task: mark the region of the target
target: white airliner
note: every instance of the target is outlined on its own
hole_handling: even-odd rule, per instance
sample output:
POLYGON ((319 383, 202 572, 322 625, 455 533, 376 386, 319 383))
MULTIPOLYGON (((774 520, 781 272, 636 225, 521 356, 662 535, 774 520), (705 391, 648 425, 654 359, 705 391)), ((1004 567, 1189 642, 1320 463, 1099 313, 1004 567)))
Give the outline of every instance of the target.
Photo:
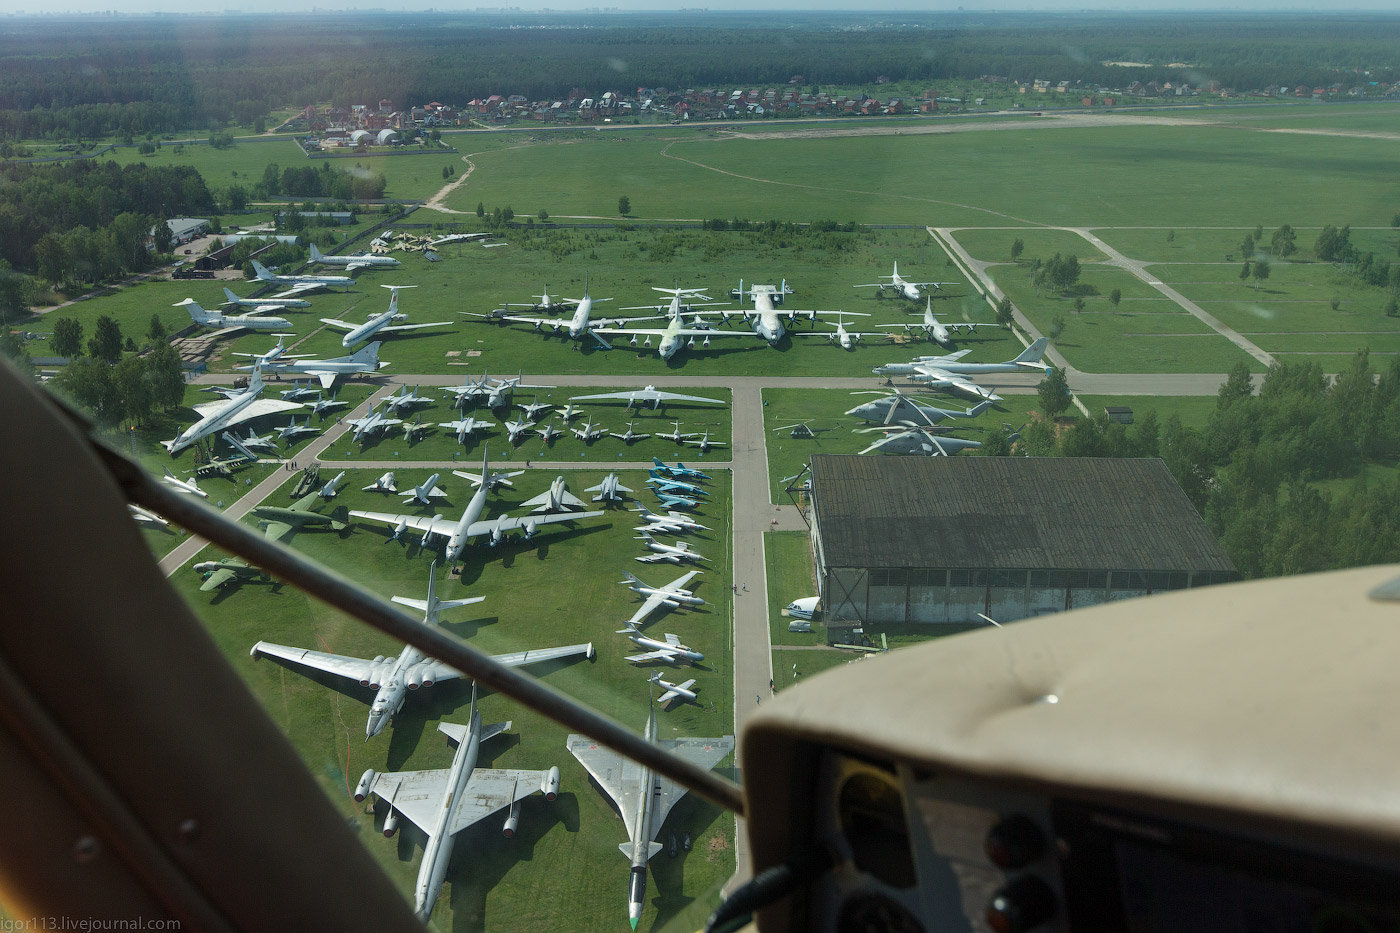
POLYGON ((452 322, 447 321, 412 324, 391 324, 392 321, 402 320, 405 316, 398 311, 398 294, 399 290, 418 286, 394 286, 384 285, 383 287, 391 290, 392 294, 387 310, 372 316, 364 323, 358 325, 339 319, 321 318, 323 324, 348 331, 342 338, 342 345, 348 348, 361 341, 383 334, 393 334, 435 327, 449 326, 452 322))
POLYGON ((272 272, 256 260, 251 260, 257 280, 273 284, 289 286, 289 291, 277 294, 274 298, 294 297, 301 293, 334 286, 348 286, 356 283, 353 278, 344 276, 296 275, 282 275, 272 272))
POLYGON ((283 318, 258 316, 256 313, 247 315, 227 315, 219 312, 207 311, 191 298, 186 298, 173 306, 185 308, 194 322, 204 327, 218 328, 213 337, 243 329, 258 331, 285 331, 292 327, 291 322, 283 318))
POLYGON ((348 272, 353 273, 365 268, 380 267, 397 267, 401 265, 400 261, 392 257, 372 254, 348 255, 325 255, 320 252, 316 244, 312 243, 310 247, 310 261, 314 263, 342 267, 348 272))
POLYGON ((200 419, 172 440, 161 442, 173 456, 200 439, 222 430, 260 416, 278 413, 304 407, 299 403, 282 400, 262 399, 258 397, 264 387, 260 369, 254 367, 249 386, 246 390, 225 400, 195 405, 194 410, 201 415, 200 419))

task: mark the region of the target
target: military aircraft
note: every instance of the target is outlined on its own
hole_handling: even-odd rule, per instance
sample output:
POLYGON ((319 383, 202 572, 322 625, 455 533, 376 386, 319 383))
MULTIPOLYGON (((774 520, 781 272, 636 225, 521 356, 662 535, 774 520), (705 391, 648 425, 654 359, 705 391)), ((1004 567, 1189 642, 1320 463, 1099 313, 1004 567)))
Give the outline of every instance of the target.
POLYGON ((629 444, 634 441, 644 439, 651 436, 649 433, 638 433, 633 430, 634 422, 629 420, 626 432, 608 432, 610 436, 622 440, 625 444, 629 444))
POLYGON ((163 474, 161 481, 182 492, 204 498, 208 498, 208 493, 198 487, 196 479, 182 480, 173 475, 168 468, 163 468, 163 474))
POLYGON ((677 296, 672 301, 666 315, 668 322, 663 328, 622 327, 621 324, 648 318, 636 318, 626 322, 620 321, 615 325, 595 327, 591 332, 600 342, 603 336, 617 336, 630 337, 630 345, 637 346, 639 337, 645 338, 643 345, 649 347, 654 336, 660 339, 657 348, 660 359, 669 360, 683 347, 694 347, 697 338, 701 338, 703 346, 708 347, 712 337, 738 337, 749 336, 748 332, 719 330, 702 321, 687 327, 680 309, 680 300, 677 296))
POLYGON ((335 408, 341 407, 345 407, 348 403, 339 400, 334 394, 330 399, 323 399, 319 391, 317 395, 317 400, 311 407, 311 412, 323 418, 327 412, 335 408))
POLYGON ((283 331, 291 329, 292 323, 284 318, 264 317, 256 314, 242 315, 229 315, 205 310, 191 298, 187 298, 173 305, 186 309, 194 323, 204 327, 218 328, 213 336, 218 336, 244 329, 258 331, 283 331))
POLYGON ((711 441, 709 438, 710 433, 708 430, 701 433, 687 436, 680 439, 680 443, 687 445, 698 447, 702 454, 707 452, 711 447, 721 447, 728 446, 727 442, 711 441))
POLYGON ((672 511, 665 514, 653 513, 639 502, 637 510, 646 524, 638 527, 634 530, 673 534, 686 533, 709 529, 695 521, 690 515, 672 511))
POLYGON ((540 413, 550 408, 555 407, 550 403, 538 403, 537 396, 529 403, 515 403, 515 407, 522 409, 525 418, 533 420, 537 419, 540 413))
POLYGON ((645 541, 645 547, 654 553, 634 558, 640 562, 654 563, 661 562, 669 562, 677 564, 684 562, 692 562, 707 559, 692 549, 687 542, 678 541, 674 544, 668 545, 653 539, 649 531, 643 531, 636 539, 645 541))
POLYGON ((302 401, 310 398, 314 396, 320 398, 319 390, 312 388, 309 383, 303 383, 296 381, 292 387, 281 391, 279 395, 283 398, 290 401, 302 401))
POLYGON ((672 684, 662 679, 660 671, 654 671, 648 682, 663 688, 665 692, 655 701, 662 706, 678 700, 698 704, 698 697, 696 691, 692 689, 697 680, 692 678, 678 684, 672 684))
POLYGON ((917 324, 910 323, 900 324, 880 324, 875 326, 885 328, 903 328, 906 333, 912 333, 916 329, 922 331, 926 337, 945 346, 951 344, 952 334, 964 329, 970 333, 978 327, 1000 327, 1001 325, 993 323, 956 322, 946 325, 937 320, 932 311, 931 298, 928 298, 921 322, 917 324))
MULTIPOLYGON (((382 343, 375 341, 347 356, 325 360, 301 359, 284 361, 278 360, 265 366, 266 371, 276 373, 290 373, 317 377, 323 389, 329 390, 340 376, 375 372, 390 364, 379 360, 378 353, 382 343)), ((252 366, 237 366, 240 371, 250 370, 252 366)))
POLYGON ((785 309, 782 313, 776 309, 775 304, 780 303, 783 296, 791 293, 784 280, 778 287, 767 285, 752 285, 746 292, 741 281, 738 289, 730 293, 736 297, 750 297, 754 302, 754 309, 739 311, 748 321, 754 333, 772 345, 778 343, 786 332, 782 317, 786 316, 789 322, 800 316, 815 322, 817 315, 832 315, 853 314, 849 312, 785 309))
POLYGON ((251 307, 257 310, 278 310, 288 308, 307 308, 311 306, 310 302, 304 299, 294 298, 241 298, 226 287, 223 290, 227 300, 222 304, 226 306, 240 306, 251 307))
MULTIPOLYGON (((826 336, 830 342, 837 343, 844 350, 854 350, 854 344, 860 341, 866 334, 862 332, 855 332, 847 331, 844 325, 844 316, 838 316, 835 329, 831 331, 811 331, 801 332, 798 336, 826 336)), ((844 314, 854 314, 860 312, 844 312, 844 314)))
POLYGON ((246 460, 255 460, 258 456, 230 431, 222 431, 220 437, 227 443, 240 455, 246 460))
POLYGON ((468 726, 440 722, 438 728, 458 745, 451 766, 445 770, 376 773, 372 768, 362 775, 352 796, 360 802, 372 793, 390 805, 383 829, 387 836, 396 831, 399 813, 405 815, 427 834, 422 861, 415 886, 415 912, 420 920, 427 922, 448 869, 456 833, 504 808, 511 808, 502 830, 507 837, 513 835, 518 824, 518 801, 540 789, 550 802, 558 796, 559 770, 556 766, 546 771, 499 769, 476 769, 480 743, 508 729, 510 722, 482 726, 474 689, 468 726))
MULTIPOLYGON (((508 313, 489 315, 490 320, 531 324, 536 331, 560 334, 575 340, 591 335, 603 349, 612 349, 609 344, 596 335, 590 321, 591 310, 595 301, 585 288, 584 297, 580 299, 562 299, 555 304, 560 305, 572 304, 575 308, 570 320, 517 316, 508 313)), ((542 300, 549 300, 548 294, 540 296, 542 300)), ((612 299, 596 299, 601 302, 612 299)))
MULTIPOLYGON (((231 355, 252 359, 254 365, 259 366, 269 372, 276 371, 268 365, 279 359, 291 360, 307 358, 308 354, 286 354, 284 340, 289 334, 277 334, 278 340, 275 346, 267 351, 259 354, 240 352, 235 352, 231 355)), ((296 399, 280 392, 284 398, 295 401, 296 399)), ((228 392, 216 387, 209 391, 228 392)), ((297 386, 293 385, 293 393, 297 392, 297 386)))
POLYGON ((625 659, 634 664, 640 664, 658 661, 674 665, 681 663, 694 664, 704 659, 704 655, 682 644, 676 635, 668 633, 660 640, 650 638, 642 634, 636 626, 626 622, 624 629, 617 630, 617 634, 624 634, 639 647, 649 649, 643 653, 629 656, 625 659))
POLYGON ((138 524, 169 530, 170 524, 168 520, 157 514, 148 510, 127 502, 128 515, 138 524))
POLYGON ((612 501, 621 501, 624 493, 632 493, 633 490, 622 485, 618 476, 615 472, 609 472, 600 483, 585 490, 587 492, 597 492, 592 501, 596 502, 605 500, 612 501))
POLYGON ((658 491, 675 494, 703 497, 708 497, 709 493, 699 485, 670 477, 649 476, 645 483, 658 491))
POLYGON ((236 434, 226 435, 226 439, 245 449, 261 449, 271 451, 276 450, 277 446, 272 433, 264 435, 257 435, 250 426, 247 431, 247 435, 239 438, 236 434))
MULTIPOLYGON (((489 480, 480 485, 456 522, 445 521, 440 514, 430 517, 361 511, 350 511, 353 516, 385 524, 396 529, 396 535, 409 528, 421 532, 424 547, 432 536, 438 536, 445 540, 445 559, 449 562, 457 561, 471 538, 484 534, 489 535, 492 546, 500 543, 508 532, 519 529, 524 531, 527 538, 532 537, 539 525, 602 516, 602 511, 572 512, 512 517, 504 514, 494 519, 482 520, 481 516, 485 508, 487 493, 492 484, 489 480)), ((483 450, 482 476, 492 478, 489 469, 487 452, 483 450)), ((470 474, 459 474, 455 473, 470 478, 470 474)))
POLYGON ((573 397, 569 399, 569 402, 599 400, 625 400, 627 409, 635 405, 641 407, 649 404, 653 408, 658 408, 665 402, 689 402, 709 404, 726 405, 725 401, 721 399, 687 395, 657 390, 654 385, 647 385, 642 389, 573 397))
POLYGON ((446 497, 448 493, 437 485, 439 474, 433 473, 424 482, 407 491, 403 503, 416 502, 423 505, 429 505, 432 497, 446 497))
POLYGON ((316 244, 312 243, 310 247, 310 262, 325 265, 343 267, 348 273, 353 273, 365 268, 382 267, 397 267, 402 264, 397 259, 386 256, 371 254, 329 256, 322 254, 316 244))
POLYGON ((699 505, 698 500, 686 496, 659 490, 653 490, 662 506, 671 509, 675 508, 694 509, 699 505))
POLYGON ((291 275, 279 275, 269 270, 256 260, 251 260, 257 280, 276 285, 288 286, 288 290, 272 297, 277 298, 289 298, 308 291, 337 286, 348 286, 356 283, 353 278, 345 276, 291 275))
POLYGON ((993 405, 990 399, 962 411, 941 408, 920 403, 899 391, 891 393, 872 393, 884 395, 881 399, 865 403, 849 410, 844 414, 859 418, 867 422, 874 422, 885 425, 903 422, 931 426, 947 419, 968 418, 977 417, 993 405))
POLYGON ((471 436, 477 431, 484 431, 494 427, 495 422, 487 420, 479 420, 470 416, 453 421, 440 423, 437 426, 452 430, 456 435, 458 443, 465 443, 466 439, 471 436))
MULTIPOLYGON (((636 929, 646 899, 647 863, 663 846, 653 840, 659 836, 667 816, 686 791, 685 787, 631 760, 585 736, 571 733, 566 741, 568 749, 616 804, 630 840, 619 847, 630 863, 628 878, 628 912, 631 929, 636 929)), ((701 768, 710 770, 733 751, 734 737, 661 739, 657 736, 656 713, 653 705, 644 730, 644 739, 701 768)))
POLYGON ((628 571, 621 584, 626 585, 635 593, 644 597, 643 603, 626 624, 635 627, 639 626, 656 610, 662 606, 677 608, 683 605, 694 606, 704 605, 706 601, 694 595, 692 591, 684 588, 693 578, 704 571, 692 570, 663 586, 659 587, 650 586, 628 571))
MULTIPOLYGON (((309 527, 327 527, 334 531, 342 531, 347 525, 337 514, 327 515, 311 511, 311 506, 321 499, 319 492, 313 491, 304 495, 290 507, 282 507, 263 505, 255 507, 252 511, 267 540, 286 542, 297 530, 309 527)), ((248 577, 261 575, 261 571, 239 558, 226 558, 215 561, 206 561, 195 564, 194 570, 206 577, 200 591, 211 591, 227 583, 248 577)))
POLYGON ((342 470, 326 483, 322 487, 317 494, 321 497, 327 499, 334 498, 338 493, 338 487, 347 474, 342 470))
POLYGON ((563 435, 564 431, 560 429, 552 420, 542 427, 536 429, 536 433, 543 439, 546 444, 551 444, 557 438, 563 435))
POLYGON ((948 282, 911 282, 906 280, 898 274, 897 261, 893 265, 893 273, 889 276, 880 276, 880 278, 889 278, 888 282, 862 284, 852 287, 873 287, 879 289, 878 295, 882 295, 888 290, 901 297, 914 301, 925 295, 920 289, 927 288, 937 289, 944 285, 957 284, 948 282))
POLYGON ((419 405, 429 405, 433 403, 432 399, 418 394, 416 385, 411 391, 408 386, 404 385, 397 394, 387 397, 384 401, 385 406, 393 409, 397 412, 419 405))
POLYGON ((520 444, 534 428, 534 423, 524 420, 524 417, 503 423, 503 427, 507 430, 509 442, 513 444, 520 444))
POLYGON ((488 396, 491 392, 490 379, 488 375, 483 374, 482 378, 465 384, 442 389, 445 393, 452 396, 454 406, 460 409, 465 407, 468 403, 473 403, 488 396))
POLYGON ((587 422, 582 425, 571 429, 573 434, 580 439, 586 444, 590 444, 595 440, 603 436, 607 436, 609 433, 606 428, 600 426, 594 425, 590 418, 587 422))
POLYGON ((400 419, 387 417, 380 408, 373 408, 364 417, 346 419, 345 423, 353 428, 353 440, 362 444, 366 443, 371 434, 381 434, 390 427, 402 424, 400 419))
POLYGON ((383 474, 370 485, 362 488, 362 491, 366 491, 383 492, 393 494, 398 493, 394 471, 390 471, 383 474))
POLYGON ((654 436, 664 439, 679 443, 692 436, 692 432, 680 432, 681 421, 677 420, 673 422, 674 430, 671 432, 657 432, 654 436))
POLYGON ((402 426, 404 436, 407 443, 412 444, 423 437, 423 436, 434 428, 433 424, 421 422, 421 414, 415 416, 414 420, 410 422, 405 421, 402 426))
POLYGON ((554 386, 523 384, 523 373, 513 377, 494 380, 484 376, 483 380, 484 390, 482 394, 486 399, 487 407, 494 409, 505 407, 509 398, 515 389, 550 389, 554 386))
POLYGON ((194 411, 202 417, 172 440, 161 442, 172 456, 205 437, 253 418, 303 407, 300 403, 258 398, 264 387, 260 369, 254 367, 248 388, 226 400, 194 405, 194 411))
POLYGON ((321 322, 329 326, 348 331, 342 338, 342 345, 348 348, 364 340, 381 335, 395 334, 435 327, 449 326, 452 322, 434 322, 414 324, 391 324, 391 322, 404 319, 405 315, 399 313, 397 303, 399 290, 418 286, 386 286, 380 286, 392 290, 391 298, 387 310, 370 316, 364 323, 357 325, 340 319, 322 318, 321 322))
POLYGON ((666 464, 658 458, 653 457, 652 475, 664 475, 681 479, 692 478, 704 480, 709 480, 708 475, 698 470, 686 467, 683 463, 679 462, 673 467, 666 464))
MULTIPOLYGON (((524 474, 524 470, 508 471, 490 471, 485 474, 488 488, 493 490, 499 486, 514 487, 510 478, 524 474)), ((474 489, 482 484, 482 474, 476 474, 465 471, 454 470, 453 475, 470 480, 474 489)))
POLYGON ((585 413, 580 409, 576 408, 570 403, 563 408, 559 410, 558 415, 566 423, 570 421, 574 418, 582 416, 585 413))
POLYGON ((973 449, 981 446, 981 442, 947 435, 937 434, 930 430, 913 427, 892 427, 872 429, 892 432, 859 452, 863 454, 876 452, 898 454, 915 454, 929 456, 949 456, 966 449, 973 449))
MULTIPOLYGON (((366 725, 366 740, 379 734, 402 708, 410 692, 463 676, 459 671, 406 644, 397 658, 380 656, 370 659, 343 656, 259 641, 250 651, 252 658, 269 657, 351 680, 376 691, 366 725)), ((436 565, 435 561, 430 568, 428 595, 425 601, 394 595, 392 601, 424 612, 422 624, 431 627, 440 625, 440 612, 482 602, 483 596, 444 600, 436 596, 436 565)), ((574 657, 596 658, 593 645, 589 643, 548 649, 529 650, 493 656, 496 661, 510 667, 574 657)))
POLYGON ((961 352, 941 357, 933 356, 921 357, 909 364, 887 364, 872 370, 877 375, 906 374, 914 378, 926 377, 925 381, 951 375, 971 375, 996 373, 1033 372, 1049 373, 1052 369, 1040 361, 1048 345, 1048 338, 1040 337, 1011 361, 999 363, 972 363, 963 361, 961 352))
POLYGON ((558 475, 544 492, 522 503, 521 508, 533 507, 532 511, 536 513, 554 513, 587 508, 586 504, 568 491, 563 475, 558 475))

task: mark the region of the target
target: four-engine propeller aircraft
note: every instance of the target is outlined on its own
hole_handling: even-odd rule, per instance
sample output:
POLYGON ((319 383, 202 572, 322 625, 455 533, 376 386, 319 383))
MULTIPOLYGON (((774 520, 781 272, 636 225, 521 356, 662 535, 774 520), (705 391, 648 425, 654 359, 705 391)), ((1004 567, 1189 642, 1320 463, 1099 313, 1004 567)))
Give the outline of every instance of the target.
POLYGON ((261 316, 255 313, 246 315, 227 315, 220 312, 207 311, 191 298, 186 298, 172 306, 185 308, 194 322, 198 325, 217 329, 212 336, 219 336, 243 329, 258 331, 288 331, 292 326, 291 322, 283 318, 261 316))
POLYGON ((322 254, 316 244, 312 243, 310 247, 310 262, 325 265, 341 267, 352 274, 362 269, 377 267, 383 268, 396 267, 401 265, 400 261, 389 256, 373 254, 347 255, 329 255, 322 254))
POLYGON ((412 286, 385 285, 381 287, 391 290, 391 297, 387 310, 370 316, 364 323, 358 325, 339 319, 321 318, 323 324, 348 331, 342 338, 342 345, 347 348, 378 335, 395 334, 435 327, 449 326, 452 322, 434 322, 414 324, 394 324, 390 322, 402 320, 407 316, 398 311, 398 293, 401 289, 417 287, 412 286))
POLYGON ((194 405, 194 409, 201 417, 196 422, 172 440, 161 442, 172 456, 201 439, 217 432, 260 416, 273 414, 303 407, 300 403, 258 398, 264 387, 260 369, 255 366, 249 385, 245 390, 224 400, 194 405))
POLYGON ((621 584, 626 585, 635 593, 644 597, 643 603, 625 624, 634 628, 640 626, 652 613, 663 605, 672 608, 677 608, 683 605, 694 606, 704 605, 705 601, 690 590, 684 588, 693 578, 704 571, 693 570, 660 587, 650 586, 628 571, 621 584))
MULTIPOLYGON (((574 305, 574 312, 569 320, 520 316, 507 313, 488 316, 488 320, 531 324, 537 331, 564 335, 571 339, 577 340, 586 336, 593 336, 599 346, 604 350, 612 349, 611 345, 599 337, 590 321, 591 312, 595 301, 607 301, 612 299, 592 299, 586 288, 582 299, 570 299, 554 300, 554 308, 570 304, 574 305)), ((540 296, 542 302, 551 301, 546 293, 540 296)))
POLYGON ((706 397, 687 395, 659 390, 653 385, 648 385, 641 389, 572 397, 568 401, 573 402, 604 400, 625 400, 627 409, 635 405, 642 407, 648 405, 655 409, 667 402, 686 402, 725 405, 725 400, 706 397))
POLYGON ((397 828, 399 813, 405 816, 427 834, 422 861, 415 886, 415 912, 421 921, 428 920, 447 871, 457 833, 504 808, 510 807, 502 832, 509 838, 518 826, 518 801, 540 789, 549 802, 557 797, 560 779, 558 766, 545 771, 476 768, 480 743, 510 728, 510 722, 482 725, 474 686, 468 726, 441 722, 437 728, 458 745, 450 768, 442 770, 379 773, 370 768, 362 775, 352 796, 360 802, 372 793, 390 805, 383 832, 390 837, 397 828))
MULTIPOLYGON (((616 804, 628 834, 628 841, 618 847, 629 860, 628 891, 628 912, 631 929, 636 929, 646 898, 648 860, 663 848, 656 842, 667 816, 686 791, 684 787, 642 765, 636 763, 584 736, 572 734, 567 739, 567 748, 616 804)), ((657 737, 656 710, 652 705, 644 732, 645 739, 700 768, 710 770, 733 751, 734 737, 661 739, 657 737)))
POLYGON ((916 329, 922 331, 926 337, 945 346, 951 344, 952 334, 965 330, 970 333, 979 327, 999 327, 1002 325, 991 323, 955 322, 945 325, 938 320, 933 313, 930 298, 928 298, 921 322, 900 324, 880 324, 875 326, 886 328, 903 328, 906 333, 912 333, 916 329))
MULTIPOLYGON (((306 494, 290 507, 261 505, 253 509, 252 513, 268 540, 285 542, 296 531, 309 526, 323 526, 338 532, 347 527, 343 520, 344 510, 328 515, 311 511, 311 506, 321 499, 320 491, 313 491, 306 494)), ((206 576, 200 591, 211 591, 231 581, 261 575, 261 571, 238 557, 196 563, 193 570, 206 576)))
MULTIPOLYGON (((592 334, 601 341, 603 336, 615 336, 630 337, 630 345, 637 346, 639 337, 645 337, 644 345, 650 347, 653 336, 659 338, 658 353, 661 359, 669 360, 684 346, 693 347, 697 338, 701 338, 703 346, 708 347, 712 337, 737 337, 748 336, 748 332, 719 330, 698 319, 690 327, 685 323, 681 307, 681 294, 675 294, 666 312, 668 323, 660 328, 622 327, 622 321, 613 326, 601 326, 593 329, 592 334)), ((640 321, 648 318, 637 318, 631 320, 640 321)))
MULTIPOLYGON (((424 546, 434 536, 445 539, 444 554, 447 562, 456 563, 471 538, 484 534, 489 535, 492 545, 500 543, 509 531, 523 530, 527 538, 532 537, 539 525, 602 516, 602 511, 573 512, 512 517, 504 514, 495 519, 483 520, 481 516, 485 508, 487 494, 492 483, 488 481, 479 486, 458 520, 450 523, 439 514, 431 517, 363 511, 350 511, 352 516, 384 524, 394 528, 396 536, 409 528, 421 533, 424 546)), ((482 477, 490 477, 487 451, 483 449, 482 477)))
POLYGON ((893 273, 889 276, 878 276, 891 280, 887 282, 860 284, 853 287, 873 287, 880 290, 878 294, 883 295, 887 290, 893 292, 898 296, 914 301, 925 296, 921 289, 926 288, 938 289, 942 286, 957 283, 935 282, 912 282, 906 280, 898 273, 897 260, 893 265, 893 273))

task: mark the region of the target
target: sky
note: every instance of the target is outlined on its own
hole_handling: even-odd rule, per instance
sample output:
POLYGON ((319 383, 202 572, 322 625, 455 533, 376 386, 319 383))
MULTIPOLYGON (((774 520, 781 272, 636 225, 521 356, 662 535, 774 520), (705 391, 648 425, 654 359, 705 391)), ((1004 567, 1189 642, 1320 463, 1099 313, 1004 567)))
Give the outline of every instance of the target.
MULTIPOLYGON (((759 0, 757 5, 749 0, 685 0, 666 4, 657 0, 513 0, 506 0, 496 7, 488 3, 415 0, 400 4, 388 4, 383 0, 319 0, 217 0, 206 7, 183 0, 132 0, 115 5, 112 0, 56 0, 52 3, 18 0, 6 10, 6 14, 42 15, 104 12, 118 10, 124 14, 235 11, 245 13, 305 13, 344 10, 381 10, 399 12, 437 10, 445 12, 513 10, 524 12, 603 10, 622 12, 647 12, 708 9, 718 11, 794 10, 813 11, 853 11, 868 15, 876 11, 936 13, 942 11, 1066 11, 1162 12, 1196 10, 1215 12, 1290 12, 1339 13, 1341 9, 1324 9, 1313 0, 1240 0, 1212 4, 1203 0, 1155 0, 1150 4, 1103 0, 1017 0, 1010 4, 976 0, 880 0, 877 6, 857 6, 849 0, 759 0)), ((1395 12, 1395 0, 1346 0, 1340 5, 1348 11, 1395 12)))

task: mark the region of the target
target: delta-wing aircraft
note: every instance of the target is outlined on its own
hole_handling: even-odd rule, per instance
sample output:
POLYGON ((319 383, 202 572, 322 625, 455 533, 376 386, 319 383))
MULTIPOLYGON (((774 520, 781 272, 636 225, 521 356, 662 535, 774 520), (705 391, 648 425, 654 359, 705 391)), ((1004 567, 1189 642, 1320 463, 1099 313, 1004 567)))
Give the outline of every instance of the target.
MULTIPOLYGON (((616 804, 628 834, 628 841, 618 846, 629 862, 628 887, 628 913, 631 929, 636 929, 646 898, 648 860, 663 848, 655 842, 669 813, 686 792, 686 788, 640 764, 636 763, 582 735, 572 734, 567 739, 567 748, 616 804)), ((734 737, 661 739, 657 735, 656 712, 653 704, 644 731, 644 739, 697 767, 707 770, 713 768, 733 751, 734 737)))
POLYGON ((223 290, 226 297, 225 306, 236 306, 253 307, 255 311, 268 310, 279 310, 289 308, 308 308, 312 305, 308 300, 296 298, 241 298, 226 287, 223 290))
MULTIPOLYGON (((378 656, 367 659, 332 654, 259 641, 250 651, 252 658, 271 657, 298 667, 309 668, 350 680, 375 691, 366 727, 366 740, 378 735, 401 709, 410 693, 438 682, 454 680, 463 676, 461 672, 409 645, 405 645, 397 658, 378 656)), ((444 600, 436 596, 436 565, 435 561, 430 568, 428 595, 425 601, 396 595, 392 601, 423 612, 422 626, 433 627, 440 625, 440 612, 482 602, 483 596, 444 600)), ((590 643, 547 649, 530 650, 493 656, 498 663, 512 667, 574 657, 595 658, 594 646, 590 643)))
MULTIPOLYGON (((267 540, 285 542, 298 530, 308 527, 327 527, 334 531, 342 531, 347 525, 340 517, 345 513, 327 515, 311 511, 311 506, 321 499, 320 491, 314 491, 306 494, 290 507, 260 505, 251 510, 267 540)), ((206 561, 195 564, 195 571, 206 576, 200 591, 211 591, 227 583, 248 577, 261 575, 261 571, 239 558, 225 558, 221 560, 206 561)))
POLYGON ((259 395, 264 387, 260 369, 253 367, 253 373, 247 389, 224 400, 197 405, 193 408, 201 418, 174 439, 161 442, 172 456, 203 438, 256 417, 278 413, 304 407, 299 403, 284 400, 260 399, 259 395))
POLYGON ((620 583, 644 598, 643 602, 626 624, 635 628, 640 626, 654 612, 662 606, 677 608, 683 605, 690 606, 704 605, 705 601, 685 587, 693 578, 704 571, 693 570, 686 573, 667 584, 657 587, 650 586, 630 572, 625 573, 625 579, 620 583))
MULTIPOLYGON (((488 477, 488 482, 481 482, 459 519, 455 522, 447 521, 440 514, 430 517, 362 511, 350 511, 353 516, 394 527, 396 536, 409 528, 421 533, 424 546, 434 535, 445 540, 445 560, 455 564, 472 538, 483 534, 489 535, 492 546, 500 543, 509 531, 523 530, 527 539, 534 535, 538 526, 563 521, 569 521, 605 515, 602 511, 571 512, 513 517, 504 514, 494 519, 482 520, 481 516, 485 509, 487 494, 494 478, 489 471, 488 452, 483 449, 482 477, 488 477)), ((453 474, 471 478, 470 474, 453 474)))
POLYGON ((903 328, 906 333, 913 333, 917 328, 929 339, 946 346, 951 343, 952 335, 964 329, 970 333, 979 327, 1001 327, 995 323, 953 322, 945 325, 937 319, 932 310, 931 298, 927 298, 922 320, 918 323, 892 324, 880 324, 875 326, 885 328, 903 328))
POLYGON ((445 770, 378 773, 371 769, 362 774, 353 795, 358 803, 372 793, 390 805, 383 832, 391 837, 397 827, 400 813, 428 834, 415 887, 415 914, 425 923, 430 915, 447 871, 457 833, 504 808, 510 807, 502 832, 510 838, 518 826, 518 802, 539 789, 550 802, 557 797, 560 777, 557 765, 546 771, 476 768, 480 743, 510 728, 510 722, 482 726, 474 686, 468 726, 441 722, 437 728, 458 745, 451 766, 445 770))
MULTIPOLYGON (((375 341, 347 356, 325 360, 306 359, 284 360, 280 359, 267 364, 265 368, 267 372, 315 376, 325 390, 331 389, 337 379, 348 375, 373 373, 390 364, 379 361, 378 354, 382 342, 375 341)), ((237 370, 244 371, 251 370, 252 366, 237 366, 237 370)))
POLYGON ((370 253, 357 255, 329 255, 322 254, 316 244, 312 243, 310 247, 310 261, 314 263, 344 268, 347 272, 352 274, 363 269, 376 267, 385 268, 397 267, 402 264, 397 259, 387 256, 370 253))
POLYGON ((318 289, 353 285, 356 280, 347 276, 297 275, 280 275, 269 270, 256 260, 251 260, 257 280, 276 285, 287 286, 288 290, 272 297, 278 299, 295 297, 300 294, 318 289))
POLYGON ((570 397, 569 402, 605 400, 625 400, 627 409, 635 405, 642 407, 649 405, 653 408, 658 408, 665 402, 686 402, 725 405, 725 401, 713 398, 687 395, 659 390, 653 385, 647 385, 643 389, 570 397))
POLYGON ((245 329, 255 331, 286 331, 292 327, 291 322, 283 318, 261 316, 255 313, 246 315, 227 315, 220 312, 207 311, 190 297, 174 304, 175 307, 184 307, 194 322, 203 327, 216 328, 215 334, 210 335, 215 337, 245 329))
POLYGON ((321 321, 326 325, 347 331, 342 340, 342 345, 348 348, 360 342, 377 336, 395 334, 435 327, 449 326, 452 322, 447 321, 412 324, 395 324, 390 322, 402 320, 407 316, 398 311, 398 293, 401 289, 417 287, 413 286, 384 285, 380 287, 391 290, 391 298, 387 309, 377 314, 370 315, 364 323, 358 325, 340 319, 322 318, 321 321))
POLYGON ((853 287, 873 287, 881 290, 877 293, 882 295, 887 291, 892 292, 898 296, 913 301, 925 296, 921 289, 927 288, 938 289, 945 285, 957 284, 949 282, 912 282, 904 279, 898 272, 897 261, 893 265, 893 273, 889 276, 878 276, 890 280, 886 282, 860 284, 853 287))

